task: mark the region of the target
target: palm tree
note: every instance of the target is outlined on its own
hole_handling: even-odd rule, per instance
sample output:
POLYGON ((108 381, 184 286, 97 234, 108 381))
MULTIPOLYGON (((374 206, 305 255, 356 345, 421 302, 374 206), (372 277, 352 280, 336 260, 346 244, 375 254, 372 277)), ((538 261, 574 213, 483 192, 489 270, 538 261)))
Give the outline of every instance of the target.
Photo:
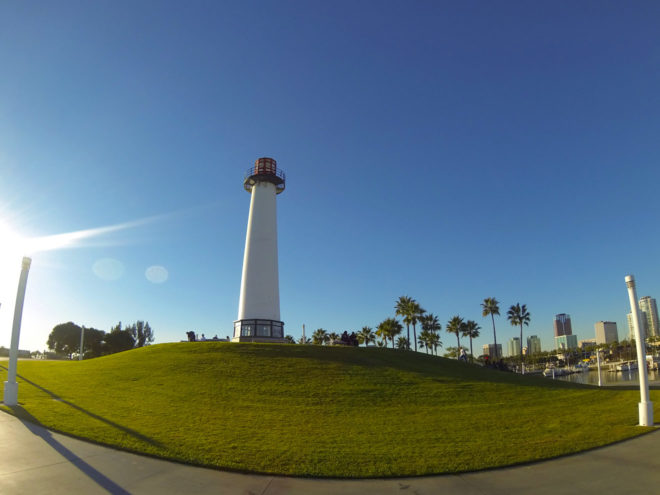
POLYGON ((321 328, 318 328, 312 335, 312 340, 313 344, 320 345, 322 345, 328 342, 329 338, 327 331, 321 328))
POLYGON ((413 304, 414 300, 408 296, 400 296, 395 305, 395 315, 403 317, 403 322, 406 324, 408 341, 410 341, 410 337, 409 328, 412 322, 411 311, 411 305, 413 304))
POLYGON ((469 337, 470 341, 470 352, 471 360, 474 360, 473 353, 472 339, 479 337, 480 333, 479 331, 481 327, 473 320, 468 320, 465 324, 463 335, 469 337))
POLYGON ((457 315, 452 318, 447 324, 446 329, 447 332, 455 334, 457 338, 457 348, 460 349, 460 335, 462 328, 463 323, 463 319, 457 315))
POLYGON ((396 319, 392 318, 388 318, 378 325, 376 334, 380 337, 384 339, 390 339, 392 344, 392 348, 394 348, 394 338, 402 332, 403 328, 401 324, 396 319))
POLYGON ((299 344, 303 344, 303 345, 312 343, 311 342, 311 340, 307 337, 303 337, 301 336, 299 340, 296 342, 299 344))
POLYGON ((432 349, 436 356, 437 354, 437 348, 443 346, 442 341, 441 343, 440 337, 438 333, 433 332, 431 335, 430 342, 432 349))
POLYGON ((427 330, 433 333, 438 333, 441 329, 441 325, 439 322, 438 317, 431 313, 420 315, 419 320, 423 330, 427 330))
POLYGON ((483 310, 481 315, 484 317, 491 315, 493 328, 494 342, 494 350, 495 354, 494 359, 498 358, 498 352, 494 319, 494 315, 500 315, 499 310, 499 304, 496 298, 485 298, 483 303, 481 305, 483 310))
POLYGON ((295 340, 293 336, 289 335, 286 335, 284 338, 286 343, 289 344, 295 344, 295 340))
POLYGON ((529 325, 531 317, 530 313, 528 312, 525 303, 521 306, 518 302, 516 305, 512 305, 507 312, 507 316, 512 326, 520 325, 520 348, 521 370, 523 365, 524 361, 522 349, 523 343, 523 325, 529 325))
POLYGON ((365 326, 357 333, 358 341, 362 344, 363 342, 366 348, 369 344, 375 342, 375 336, 373 332, 371 327, 365 326))
POLYGON ((333 333, 328 334, 328 341, 330 345, 335 345, 336 341, 339 341, 340 339, 340 335, 335 332, 331 332, 333 333))
POLYGON ((417 352, 417 342, 416 329, 416 325, 419 320, 423 316, 426 311, 415 301, 413 300, 409 308, 410 312, 409 314, 411 322, 413 326, 413 341, 415 344, 415 352, 417 352))
POLYGON ((398 337, 396 343, 397 350, 398 349, 403 350, 407 350, 410 348, 410 344, 407 338, 405 337, 398 337))

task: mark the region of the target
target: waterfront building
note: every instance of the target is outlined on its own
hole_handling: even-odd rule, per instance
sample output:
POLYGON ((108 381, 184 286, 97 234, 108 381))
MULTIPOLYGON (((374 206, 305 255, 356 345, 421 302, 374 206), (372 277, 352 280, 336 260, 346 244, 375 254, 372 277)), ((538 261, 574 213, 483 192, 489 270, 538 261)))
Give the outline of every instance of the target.
POLYGON ((520 354, 520 341, 519 337, 512 337, 507 343, 507 355, 508 357, 519 356, 520 354))
POLYGON ((572 349, 576 349, 578 347, 577 340, 577 335, 563 335, 555 337, 556 350, 572 349))
POLYGON ((578 348, 583 349, 587 347, 592 347, 596 345, 596 339, 594 338, 592 339, 586 339, 578 341, 578 348))
MULTIPOLYGON (((645 311, 639 311, 639 317, 640 331, 647 337, 647 316, 645 311)), ((632 317, 632 313, 628 313, 627 318, 629 332, 628 335, 628 340, 635 340, 635 334, 634 330, 632 317)))
POLYGON ((502 356, 502 348, 501 344, 497 344, 497 349, 494 344, 487 344, 482 346, 482 355, 488 356, 492 359, 497 359, 502 356))
POLYGON ((541 346, 541 342, 539 337, 535 335, 534 335, 527 337, 527 346, 528 354, 532 355, 535 354, 539 353, 542 351, 541 346))
POLYGON ((572 331, 571 320, 570 315, 563 313, 555 315, 554 320, 554 336, 557 337, 567 335, 572 335, 572 331))
POLYGON ((618 341, 618 335, 617 326, 616 322, 603 321, 595 322, 595 336, 596 344, 609 344, 613 342, 618 341))
POLYGON ((648 296, 646 296, 639 299, 639 307, 641 311, 646 313, 646 338, 660 336, 660 333, 657 304, 655 299, 648 296))

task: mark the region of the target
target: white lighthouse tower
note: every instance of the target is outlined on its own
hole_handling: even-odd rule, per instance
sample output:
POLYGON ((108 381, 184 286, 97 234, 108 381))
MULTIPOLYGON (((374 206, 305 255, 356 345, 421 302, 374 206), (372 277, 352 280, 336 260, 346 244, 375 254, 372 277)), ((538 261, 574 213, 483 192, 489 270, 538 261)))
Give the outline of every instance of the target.
POLYGON ((285 190, 285 174, 278 170, 274 159, 265 157, 257 159, 254 167, 248 170, 244 182, 245 189, 251 193, 251 199, 246 238, 238 313, 238 317, 234 324, 233 342, 284 342, 283 323, 280 318, 278 262, 276 205, 276 195, 285 190))

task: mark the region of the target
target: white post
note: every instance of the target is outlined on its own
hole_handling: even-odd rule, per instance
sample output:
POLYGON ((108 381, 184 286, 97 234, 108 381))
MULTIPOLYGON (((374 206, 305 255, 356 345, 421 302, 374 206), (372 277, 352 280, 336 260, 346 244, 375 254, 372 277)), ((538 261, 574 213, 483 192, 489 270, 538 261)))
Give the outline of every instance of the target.
POLYGON ((82 360, 83 358, 83 352, 84 332, 84 326, 81 326, 80 348, 79 353, 79 360, 82 360))
POLYGON ((302 327, 302 342, 304 345, 305 341, 305 324, 303 324, 302 327))
POLYGON ((601 351, 597 350, 597 356, 598 376, 598 386, 600 387, 602 386, 601 375, 601 369, 600 356, 600 352, 601 351))
POLYGON ((641 400, 639 404, 639 426, 653 426, 653 404, 649 399, 649 389, 645 358, 645 336, 641 331, 639 320, 639 314, 634 275, 627 275, 625 279, 628 290, 635 336, 636 340, 636 344, 641 400))
POLYGON ((16 406, 18 403, 18 385, 16 381, 19 340, 23 306, 29 269, 31 264, 31 259, 25 256, 22 261, 22 270, 20 275, 15 305, 8 368, 8 379, 4 383, 4 404, 8 406, 16 406))

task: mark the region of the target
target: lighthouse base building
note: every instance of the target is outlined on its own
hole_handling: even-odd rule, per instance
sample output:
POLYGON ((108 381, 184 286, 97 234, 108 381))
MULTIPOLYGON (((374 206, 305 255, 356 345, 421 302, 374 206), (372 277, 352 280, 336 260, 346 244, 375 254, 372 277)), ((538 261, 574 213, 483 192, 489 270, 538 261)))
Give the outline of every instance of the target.
POLYGON ((275 343, 284 342, 284 324, 280 318, 277 234, 276 196, 285 189, 285 174, 277 169, 276 162, 273 158, 259 158, 245 176, 244 187, 251 195, 239 303, 238 317, 234 324, 233 342, 270 342, 275 343))

